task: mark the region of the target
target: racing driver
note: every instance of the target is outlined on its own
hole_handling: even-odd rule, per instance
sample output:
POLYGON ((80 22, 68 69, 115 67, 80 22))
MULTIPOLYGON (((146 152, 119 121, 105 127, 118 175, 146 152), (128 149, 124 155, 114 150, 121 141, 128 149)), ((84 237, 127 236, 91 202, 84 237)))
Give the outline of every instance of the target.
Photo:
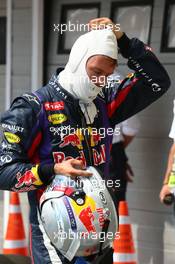
POLYGON ((63 255, 50 244, 39 219, 38 202, 43 191, 56 175, 60 174, 72 177, 80 176, 92 176, 89 172, 85 170, 86 166, 95 166, 101 171, 106 181, 108 177, 108 168, 110 156, 110 148, 113 131, 116 124, 121 122, 145 108, 163 95, 168 89, 170 85, 170 80, 166 71, 149 47, 137 38, 130 39, 126 34, 117 29, 112 21, 104 17, 91 20, 89 24, 91 28, 89 32, 80 36, 75 42, 71 50, 68 61, 64 69, 57 69, 47 85, 32 93, 25 93, 21 96, 16 98, 11 105, 10 109, 1 115, 0 144, 0 189, 18 192, 27 192, 30 206, 30 226, 31 238, 30 245, 32 262, 36 264, 63 263, 70 263, 63 255), (120 84, 116 82, 114 86, 107 85, 107 77, 112 74, 118 62, 118 47, 124 58, 128 59, 128 66, 134 73, 127 76, 120 84))

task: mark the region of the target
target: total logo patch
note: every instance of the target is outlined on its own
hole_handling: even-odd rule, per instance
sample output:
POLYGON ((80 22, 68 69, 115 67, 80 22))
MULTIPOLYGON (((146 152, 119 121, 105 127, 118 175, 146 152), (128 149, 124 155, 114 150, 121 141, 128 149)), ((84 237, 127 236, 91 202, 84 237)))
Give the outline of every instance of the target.
POLYGON ((49 122, 50 122, 55 125, 58 124, 60 124, 66 121, 67 120, 67 116, 64 114, 51 114, 53 115, 49 115, 48 118, 49 122))
POLYGON ((59 101, 57 102, 45 102, 44 106, 46 111, 50 111, 63 110, 64 108, 64 102, 63 101, 59 101))
POLYGON ((10 132, 4 132, 5 137, 9 143, 19 143, 20 142, 20 138, 16 135, 10 132))

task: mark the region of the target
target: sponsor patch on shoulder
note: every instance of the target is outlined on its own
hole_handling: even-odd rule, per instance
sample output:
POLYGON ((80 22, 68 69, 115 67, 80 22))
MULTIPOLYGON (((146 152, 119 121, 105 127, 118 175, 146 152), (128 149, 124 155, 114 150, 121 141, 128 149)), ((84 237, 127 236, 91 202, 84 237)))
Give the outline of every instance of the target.
POLYGON ((40 103, 35 95, 29 94, 23 94, 23 98, 24 96, 29 102, 33 102, 32 101, 39 105, 40 105, 40 103))
POLYGON ((62 101, 59 101, 55 102, 46 102, 44 103, 44 107, 46 111, 50 111, 63 110, 64 108, 64 102, 62 101))
POLYGON ((20 132, 23 132, 24 130, 24 128, 20 126, 11 124, 2 123, 1 125, 3 129, 7 129, 11 131, 18 132, 16 131, 20 132))
POLYGON ((4 132, 4 135, 8 142, 11 143, 19 143, 20 141, 20 140, 19 136, 16 135, 10 132, 4 132))

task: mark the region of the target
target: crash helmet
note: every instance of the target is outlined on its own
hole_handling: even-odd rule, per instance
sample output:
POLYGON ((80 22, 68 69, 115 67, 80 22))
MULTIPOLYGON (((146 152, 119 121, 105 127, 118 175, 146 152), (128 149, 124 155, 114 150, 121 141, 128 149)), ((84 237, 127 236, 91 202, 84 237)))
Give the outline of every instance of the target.
POLYGON ((72 260, 74 256, 87 256, 95 254, 98 254, 106 248, 110 247, 115 237, 118 225, 117 215, 115 207, 109 191, 106 186, 98 170, 91 166, 86 169, 91 172, 92 176, 84 177, 86 176, 80 176, 72 178, 64 175, 56 175, 52 182, 41 196, 39 205, 41 221, 46 233, 49 238, 52 245, 58 250, 70 261, 72 260))

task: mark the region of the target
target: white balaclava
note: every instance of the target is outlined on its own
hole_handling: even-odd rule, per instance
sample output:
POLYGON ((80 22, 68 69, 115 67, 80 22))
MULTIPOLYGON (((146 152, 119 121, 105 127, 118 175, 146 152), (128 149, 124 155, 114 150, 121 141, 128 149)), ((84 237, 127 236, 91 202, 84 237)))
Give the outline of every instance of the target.
POLYGON ((117 60, 118 50, 117 42, 115 34, 109 29, 103 29, 99 30, 93 30, 79 37, 74 44, 72 48, 70 53, 68 62, 66 65, 64 70, 59 73, 58 80, 62 87, 74 96, 75 98, 80 100, 80 106, 82 110, 86 117, 86 120, 90 119, 88 123, 93 122, 94 118, 96 114, 96 108, 93 102, 102 88, 97 86, 92 82, 88 76, 86 69, 86 63, 89 58, 94 55, 104 55, 117 60), (89 117, 87 118, 86 113, 89 117))

